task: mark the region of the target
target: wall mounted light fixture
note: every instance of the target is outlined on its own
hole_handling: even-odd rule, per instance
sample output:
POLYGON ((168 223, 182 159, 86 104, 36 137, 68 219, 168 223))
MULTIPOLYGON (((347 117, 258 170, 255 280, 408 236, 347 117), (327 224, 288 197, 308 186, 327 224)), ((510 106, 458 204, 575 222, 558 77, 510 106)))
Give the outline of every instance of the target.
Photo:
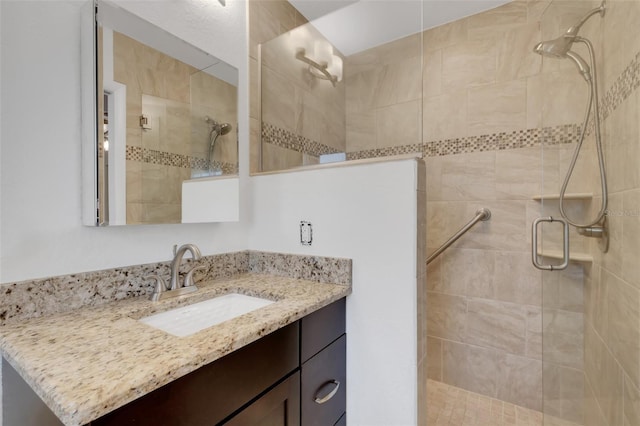
POLYGON ((317 78, 330 81, 334 88, 338 82, 342 80, 342 72, 343 62, 341 58, 333 53, 333 48, 330 46, 324 46, 324 43, 316 42, 314 50, 314 59, 309 57, 305 48, 297 48, 295 58, 309 65, 308 70, 310 74, 317 78))

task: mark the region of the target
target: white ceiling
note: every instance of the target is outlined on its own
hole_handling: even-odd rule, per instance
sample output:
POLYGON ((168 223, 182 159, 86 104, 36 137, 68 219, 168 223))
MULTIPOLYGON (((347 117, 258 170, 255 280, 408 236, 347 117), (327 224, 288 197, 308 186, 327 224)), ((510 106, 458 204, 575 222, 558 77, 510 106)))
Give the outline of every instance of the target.
POLYGON ((346 56, 431 28, 508 3, 511 0, 426 0, 422 1, 416 0, 289 0, 326 38, 346 56))

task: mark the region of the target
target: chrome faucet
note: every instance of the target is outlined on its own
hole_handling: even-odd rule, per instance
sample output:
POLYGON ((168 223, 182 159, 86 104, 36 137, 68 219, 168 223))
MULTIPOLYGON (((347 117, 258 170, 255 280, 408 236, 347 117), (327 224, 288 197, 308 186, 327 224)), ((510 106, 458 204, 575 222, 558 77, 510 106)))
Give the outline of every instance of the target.
POLYGON ((177 245, 174 245, 174 257, 171 263, 171 276, 169 286, 169 290, 175 290, 181 287, 179 280, 179 269, 183 256, 188 250, 194 260, 199 260, 201 257, 201 253, 198 247, 193 244, 186 244, 177 248, 177 245))

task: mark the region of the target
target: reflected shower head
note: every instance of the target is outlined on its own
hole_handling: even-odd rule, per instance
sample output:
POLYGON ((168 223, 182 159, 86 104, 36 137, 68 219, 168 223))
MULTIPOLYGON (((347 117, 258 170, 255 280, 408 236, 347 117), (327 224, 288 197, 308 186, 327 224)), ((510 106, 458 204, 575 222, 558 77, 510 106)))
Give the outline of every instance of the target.
POLYGON ((220 130, 218 130, 220 135, 225 135, 229 133, 232 129, 232 125, 228 123, 224 123, 218 126, 220 130))
POLYGON ((215 120, 210 118, 211 117, 206 116, 205 119, 206 122, 211 125, 211 130, 212 134, 214 132, 218 135, 225 135, 229 133, 232 129, 233 128, 231 124, 227 123, 219 123, 215 120))

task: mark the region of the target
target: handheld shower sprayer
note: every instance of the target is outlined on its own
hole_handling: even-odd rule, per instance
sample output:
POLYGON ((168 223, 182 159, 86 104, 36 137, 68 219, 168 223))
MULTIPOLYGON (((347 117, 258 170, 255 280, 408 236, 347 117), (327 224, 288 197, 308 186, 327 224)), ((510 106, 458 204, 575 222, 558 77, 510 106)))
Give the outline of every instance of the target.
POLYGON ((545 57, 561 59, 569 58, 576 66, 578 70, 590 87, 589 98, 583 123, 578 141, 560 192, 559 208, 562 216, 568 223, 579 229, 580 233, 594 236, 603 234, 597 229, 603 229, 608 200, 608 196, 599 118, 600 118, 597 88, 597 78, 595 56, 593 46, 589 39, 578 36, 579 31, 588 19, 597 14, 603 17, 605 13, 605 2, 603 1, 600 6, 589 11, 574 25, 570 27, 557 39, 539 42, 532 51, 545 57), (601 208, 595 219, 587 223, 578 223, 568 218, 564 208, 565 195, 568 184, 571 177, 586 134, 593 106, 594 112, 593 117, 595 138, 598 157, 602 194, 602 201, 601 208), (586 46, 589 54, 589 64, 577 53, 572 50, 574 43, 581 43, 586 46))
POLYGON ((208 123, 210 127, 209 138, 209 149, 208 154, 209 168, 212 168, 213 159, 213 155, 216 141, 219 136, 223 136, 228 134, 233 128, 231 124, 227 123, 221 123, 207 116, 205 119, 206 123, 208 123))

